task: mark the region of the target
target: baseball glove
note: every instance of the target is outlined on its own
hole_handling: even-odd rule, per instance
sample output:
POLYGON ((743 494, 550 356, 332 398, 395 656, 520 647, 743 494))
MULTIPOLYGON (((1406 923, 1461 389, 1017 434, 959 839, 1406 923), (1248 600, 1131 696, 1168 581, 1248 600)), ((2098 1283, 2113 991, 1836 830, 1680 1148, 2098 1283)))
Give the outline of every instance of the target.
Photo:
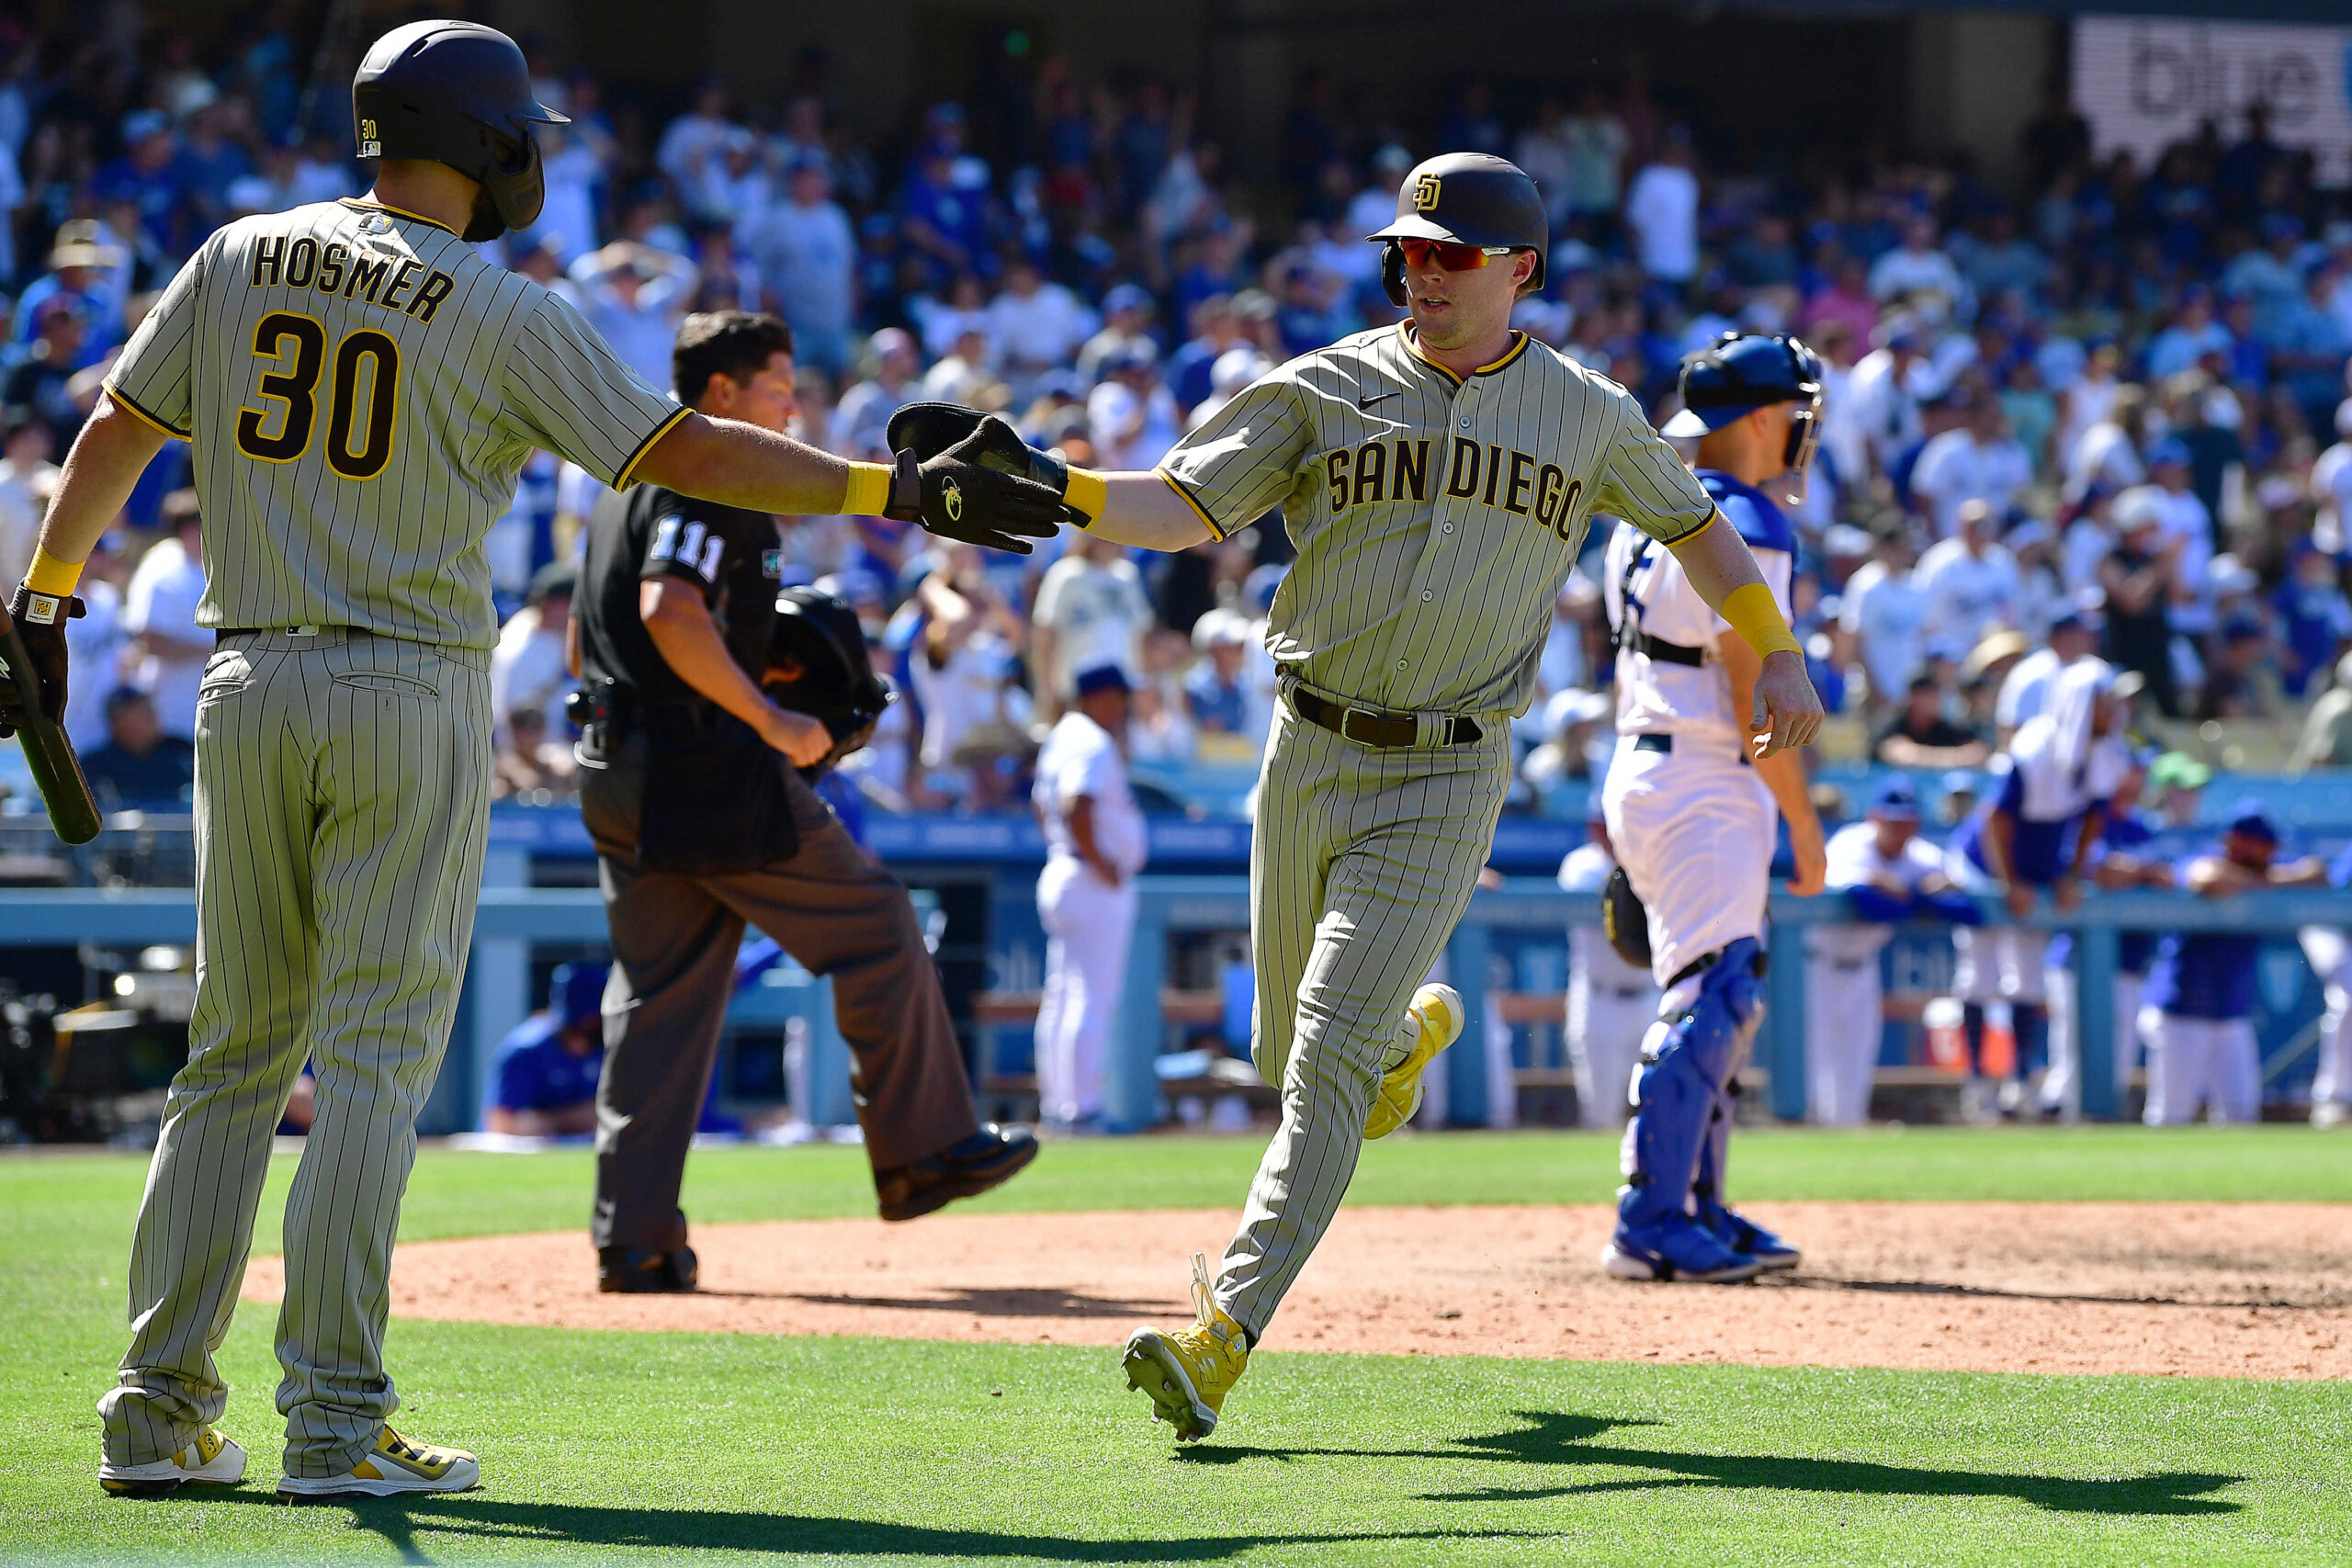
POLYGON ((1600 894, 1602 925, 1606 937, 1614 950, 1629 964, 1646 970, 1652 965, 1652 956, 1645 908, 1632 887, 1627 873, 1621 865, 1612 871, 1600 894))

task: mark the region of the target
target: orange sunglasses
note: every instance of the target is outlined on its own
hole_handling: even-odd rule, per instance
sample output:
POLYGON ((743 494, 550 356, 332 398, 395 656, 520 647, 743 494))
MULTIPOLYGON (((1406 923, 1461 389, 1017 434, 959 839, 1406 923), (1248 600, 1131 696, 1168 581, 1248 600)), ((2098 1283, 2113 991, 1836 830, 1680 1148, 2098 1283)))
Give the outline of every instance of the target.
POLYGON ((1491 258, 1512 254, 1516 246, 1477 246, 1461 243, 1435 241, 1424 238, 1405 238, 1396 242, 1408 266, 1416 269, 1425 268, 1433 261, 1440 269, 1450 272, 1459 272, 1485 268, 1491 258))

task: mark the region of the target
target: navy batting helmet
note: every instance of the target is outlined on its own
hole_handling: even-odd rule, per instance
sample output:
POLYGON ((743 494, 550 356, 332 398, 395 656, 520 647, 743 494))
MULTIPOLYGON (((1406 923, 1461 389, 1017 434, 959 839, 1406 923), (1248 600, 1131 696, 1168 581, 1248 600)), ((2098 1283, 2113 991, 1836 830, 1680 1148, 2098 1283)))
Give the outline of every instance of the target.
POLYGON ((1811 460, 1819 433, 1823 369, 1818 356, 1792 335, 1768 336, 1725 333, 1713 345, 1683 359, 1678 386, 1683 408, 1662 427, 1661 434, 1675 437, 1699 437, 1725 425, 1758 408, 1782 402, 1796 403, 1786 454, 1786 472, 1802 475, 1811 460))
POLYGON ((537 101, 526 57, 510 37, 489 27, 458 20, 426 20, 397 28, 375 41, 358 68, 351 92, 359 157, 413 159, 443 163, 483 186, 490 210, 477 212, 462 237, 470 242, 484 242, 509 229, 526 229, 539 215, 544 197, 543 171, 531 124, 569 124, 569 118, 537 101))
POLYGON ((1366 239, 1384 243, 1380 272, 1388 299, 1400 308, 1408 303, 1400 240, 1418 239, 1472 245, 1489 252, 1528 250, 1536 256, 1528 288, 1540 290, 1544 281, 1549 220, 1536 182, 1515 164, 1488 154, 1465 152, 1441 155, 1425 161, 1408 173, 1399 189, 1395 221, 1366 239))

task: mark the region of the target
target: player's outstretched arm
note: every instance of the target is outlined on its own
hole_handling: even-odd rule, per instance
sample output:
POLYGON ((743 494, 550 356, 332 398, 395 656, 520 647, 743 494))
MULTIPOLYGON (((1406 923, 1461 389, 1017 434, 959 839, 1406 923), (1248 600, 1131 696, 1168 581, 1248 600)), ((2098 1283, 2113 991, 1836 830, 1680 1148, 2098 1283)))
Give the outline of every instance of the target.
POLYGON ((1718 512, 1705 525, 1669 547, 1700 597, 1726 620, 1760 660, 1751 703, 1750 732, 1766 738, 1758 758, 1768 758, 1812 741, 1825 718, 1822 703, 1804 671, 1803 651, 1745 542, 1718 512))
POLYGON ((960 445, 973 450, 976 461, 989 468, 1023 477, 1045 487, 1066 504, 1065 520, 1122 545, 1162 551, 1180 551, 1215 537, 1203 515, 1159 471, 1104 473, 1069 466, 1058 454, 1031 448, 1007 421, 962 405, 922 401, 899 409, 889 421, 886 436, 892 449, 924 459, 960 445))
POLYGON ((635 476, 690 496, 749 510, 778 513, 878 515, 920 523, 933 534, 1021 554, 1031 553, 1029 539, 1052 537, 1067 512, 1057 493, 1034 479, 987 465, 977 442, 967 441, 916 462, 902 461, 897 468, 850 461, 751 424, 689 412, 665 432, 639 462, 635 476))

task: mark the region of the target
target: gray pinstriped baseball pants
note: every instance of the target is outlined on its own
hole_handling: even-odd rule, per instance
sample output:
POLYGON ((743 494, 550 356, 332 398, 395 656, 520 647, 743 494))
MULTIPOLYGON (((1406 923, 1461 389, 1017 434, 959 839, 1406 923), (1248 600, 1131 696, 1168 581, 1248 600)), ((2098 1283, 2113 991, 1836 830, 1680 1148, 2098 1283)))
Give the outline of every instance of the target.
POLYGON ((1242 1220, 1213 1291, 1218 1305, 1256 1339, 1329 1225, 1357 1164, 1365 1116, 1381 1075, 1411 1046, 1397 1034, 1407 1007, 1449 941, 1486 862, 1510 781, 1508 724, 1492 721, 1479 742, 1446 748, 1368 749, 1299 719, 1279 705, 1259 791, 1251 863, 1252 927, 1257 988, 1252 1054, 1261 1076, 1280 1089, 1281 1122, 1253 1180, 1242 1220))
POLYGON ((187 1063, 173 1082, 137 1224, 128 1284, 132 1338, 115 1387, 99 1401, 107 1458, 119 1464, 150 1463, 177 1451, 223 1412, 228 1392, 215 1363, 244 1273, 274 1128, 307 1057, 316 1071, 317 1113, 288 1201, 284 1227, 287 1287, 277 1336, 287 1474, 318 1479, 345 1472, 367 1452, 399 1401, 382 1363, 390 1255, 415 1147, 414 1122, 432 1088, 454 1018, 482 871, 492 760, 488 655, 331 629, 311 636, 231 633, 206 666, 196 739, 197 993, 187 1063))

